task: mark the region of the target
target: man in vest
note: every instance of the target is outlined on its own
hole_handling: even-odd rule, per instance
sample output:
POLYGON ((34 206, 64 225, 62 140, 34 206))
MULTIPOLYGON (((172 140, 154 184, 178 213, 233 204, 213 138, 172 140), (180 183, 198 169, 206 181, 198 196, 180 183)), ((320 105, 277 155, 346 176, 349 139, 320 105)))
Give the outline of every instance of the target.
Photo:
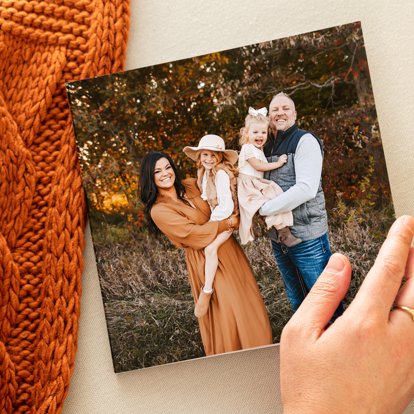
MULTIPOLYGON (((291 229, 292 234, 298 238, 302 239, 302 242, 292 247, 288 247, 283 244, 283 239, 277 235, 275 230, 270 234, 273 252, 284 282, 288 298, 294 310, 297 309, 325 267, 331 255, 328 233, 327 213, 325 207, 325 199, 321 184, 321 179, 323 156, 323 144, 319 138, 306 131, 299 129, 296 123, 296 116, 295 105, 292 99, 284 93, 279 93, 273 97, 269 107, 270 127, 269 138, 265 148, 265 154, 269 162, 277 161, 278 157, 283 154, 287 154, 288 160, 281 168, 267 172, 265 178, 275 182, 283 189, 284 193, 277 197, 265 203, 260 210, 260 214, 267 216, 289 211, 293 212, 293 225, 291 229)), ((335 317, 339 316, 342 312, 342 304, 337 311, 335 317)))

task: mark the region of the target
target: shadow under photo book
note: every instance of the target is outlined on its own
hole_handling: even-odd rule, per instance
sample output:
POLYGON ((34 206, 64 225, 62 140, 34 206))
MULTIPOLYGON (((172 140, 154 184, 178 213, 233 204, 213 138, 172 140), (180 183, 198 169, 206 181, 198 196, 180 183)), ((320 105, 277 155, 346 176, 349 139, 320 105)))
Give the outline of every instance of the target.
MULTIPOLYGON (((184 249, 178 248, 165 236, 149 232, 139 195, 141 159, 151 151, 162 151, 171 157, 181 178, 197 178, 197 165, 182 150, 187 146, 196 147, 203 135, 214 134, 224 138, 226 148, 240 152, 240 131, 250 108, 268 108, 273 96, 280 92, 287 94, 295 103, 298 127, 319 137, 323 145, 322 185, 328 218, 331 251, 345 253, 354 264, 350 291, 345 299, 345 306, 352 298, 374 260, 389 227, 395 218, 361 27, 357 22, 228 50, 66 84, 76 136, 84 186, 88 201, 89 217, 115 373, 206 356, 199 329, 206 329, 194 315, 194 293, 190 284, 184 249)), ((253 222, 254 240, 241 246, 251 267, 271 325, 273 343, 279 342, 282 329, 293 314, 281 275, 275 260, 264 220, 257 214, 253 222)), ((235 230, 233 243, 239 245, 239 236, 235 230)))

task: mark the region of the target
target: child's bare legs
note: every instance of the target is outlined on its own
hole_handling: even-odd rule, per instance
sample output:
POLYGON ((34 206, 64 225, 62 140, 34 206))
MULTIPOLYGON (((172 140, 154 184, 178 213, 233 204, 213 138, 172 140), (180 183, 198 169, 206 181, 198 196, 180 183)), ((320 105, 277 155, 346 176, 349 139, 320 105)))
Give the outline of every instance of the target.
POLYGON ((205 281, 204 285, 203 290, 207 292, 212 290, 214 280, 215 276, 218 266, 218 249, 224 242, 228 240, 232 233, 232 231, 226 231, 219 234, 214 241, 207 246, 204 250, 205 254, 205 281))
POLYGON ((196 317, 200 317, 204 316, 207 312, 212 293, 213 293, 213 286, 214 280, 218 266, 218 250, 221 245, 227 240, 228 240, 232 233, 232 231, 226 231, 219 234, 212 243, 205 247, 204 251, 205 255, 205 281, 204 286, 201 292, 195 307, 194 313, 196 317))

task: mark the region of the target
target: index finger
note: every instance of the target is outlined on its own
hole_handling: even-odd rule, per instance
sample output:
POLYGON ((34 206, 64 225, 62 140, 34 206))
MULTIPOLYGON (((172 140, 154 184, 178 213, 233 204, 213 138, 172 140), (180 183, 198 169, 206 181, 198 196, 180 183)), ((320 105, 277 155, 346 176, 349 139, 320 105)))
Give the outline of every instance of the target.
POLYGON ((359 291, 351 305, 352 309, 372 317, 378 317, 384 321, 388 321, 390 311, 402 282, 409 252, 414 233, 414 218, 409 216, 402 216, 394 222, 390 229, 386 239, 382 246, 375 262, 361 286, 359 291))

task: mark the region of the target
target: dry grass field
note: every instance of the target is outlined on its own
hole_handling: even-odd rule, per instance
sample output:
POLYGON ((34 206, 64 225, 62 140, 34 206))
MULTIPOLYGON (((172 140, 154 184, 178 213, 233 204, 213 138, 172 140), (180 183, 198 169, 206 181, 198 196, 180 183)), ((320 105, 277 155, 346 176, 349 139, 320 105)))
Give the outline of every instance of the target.
MULTIPOLYGON (((157 238, 144 232, 129 233, 122 228, 107 225, 99 235, 95 232, 95 246, 98 268, 113 356, 114 366, 116 372, 180 361, 204 356, 197 321, 193 313, 194 304, 188 281, 183 250, 174 248, 164 236, 157 238)), ((374 212, 370 218, 365 217, 364 223, 351 213, 347 211, 347 218, 339 225, 330 227, 330 238, 332 251, 345 253, 350 257, 354 269, 351 288, 345 302, 350 301, 367 271, 371 266, 390 223, 389 214, 374 212)), ((275 264, 267 235, 260 233, 255 241, 247 245, 244 249, 250 261, 268 311, 272 326, 274 343, 278 343, 283 327, 291 316, 291 312, 280 275, 275 264)))

